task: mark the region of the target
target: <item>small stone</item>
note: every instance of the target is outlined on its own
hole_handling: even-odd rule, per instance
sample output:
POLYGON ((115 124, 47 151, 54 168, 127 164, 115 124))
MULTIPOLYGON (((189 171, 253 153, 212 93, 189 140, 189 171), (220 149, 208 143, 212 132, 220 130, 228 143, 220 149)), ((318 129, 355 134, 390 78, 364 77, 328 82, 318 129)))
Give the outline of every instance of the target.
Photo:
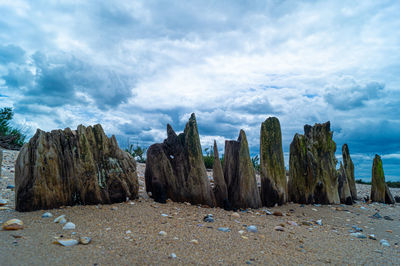
POLYGON ((362 239, 368 238, 365 236, 365 235, 359 232, 355 232, 357 233, 351 233, 350 235, 357 238, 362 239))
POLYGON ((371 216, 371 218, 376 219, 380 219, 383 217, 378 213, 380 212, 376 212, 375 214, 371 216))
POLYGON ((247 241, 248 237, 242 235, 241 237, 242 239, 246 239, 247 241))
POLYGON ((386 232, 391 233, 392 233, 392 230, 386 230, 386 232))
POLYGON ((9 186, 8 184, 6 188, 9 189, 13 189, 16 187, 13 185, 9 184, 9 186))
POLYGON ((75 229, 75 224, 71 222, 66 223, 63 227, 63 230, 71 230, 75 229))
POLYGON ((89 237, 80 237, 79 240, 79 244, 86 245, 87 245, 91 242, 91 238, 89 237))
POLYGON ((283 216, 282 212, 276 211, 274 211, 273 214, 275 216, 283 216))
POLYGON ((168 234, 164 231, 160 231, 159 234, 161 236, 165 236, 168 234))
POLYGON ((381 241, 380 239, 380 244, 385 247, 390 247, 390 244, 387 240, 383 239, 381 241))
POLYGON ((397 196, 397 194, 394 198, 396 203, 400 203, 400 196, 397 196))
POLYGON ((276 226, 275 228, 274 226, 274 230, 279 231, 284 231, 284 227, 280 226, 276 226))
POLYGON ((177 258, 176 254, 175 253, 171 253, 169 257, 169 258, 173 259, 177 258))
POLYGON ((17 219, 12 219, 7 221, 2 225, 2 229, 5 230, 20 230, 24 228, 23 222, 21 220, 17 219))
POLYGON ((54 216, 49 212, 45 212, 42 216, 42 218, 49 218, 54 216))
POLYGON ((257 227, 253 225, 248 226, 246 229, 249 233, 250 232, 257 233, 258 231, 257 227))
POLYGON ((310 210, 317 211, 319 211, 317 209, 313 208, 310 210))
POLYGON ((132 233, 131 230, 127 230, 126 233, 127 234, 131 234, 132 233))
POLYGON ((220 227, 216 230, 224 232, 230 232, 231 230, 229 228, 225 227, 220 227))
POLYGON ((267 214, 265 215, 272 215, 272 212, 268 211, 270 210, 265 210, 263 211, 267 214))
POLYGON ((234 212, 234 214, 233 212, 231 216, 234 218, 240 218, 240 214, 236 212, 234 212))
POLYGON ((199 241, 195 239, 192 239, 190 242, 190 243, 198 245, 199 243, 199 241))
POLYGON ((368 238, 373 240, 377 240, 375 235, 374 234, 370 234, 369 233, 368 238))
POLYGON ((164 213, 160 215, 163 217, 168 217, 170 215, 166 214, 164 214, 164 213))
POLYGON ((241 230, 239 230, 238 233, 242 235, 245 231, 241 230))
POLYGON ((383 217, 385 220, 394 221, 392 220, 394 219, 389 216, 385 216, 383 217))
POLYGON ((111 210, 115 210, 114 211, 118 210, 118 207, 114 207, 116 206, 112 207, 111 206, 111 210))
POLYGON ((298 224, 296 222, 292 221, 287 221, 287 224, 294 226, 298 226, 298 224))
POLYGON ((209 214, 203 218, 203 221, 208 222, 214 222, 214 219, 212 214, 209 214))
POLYGON ((302 225, 308 226, 312 226, 313 224, 311 222, 307 221, 302 221, 302 225))
POLYGON ((316 225, 317 224, 321 226, 323 225, 322 222, 322 220, 320 219, 316 221, 316 225))

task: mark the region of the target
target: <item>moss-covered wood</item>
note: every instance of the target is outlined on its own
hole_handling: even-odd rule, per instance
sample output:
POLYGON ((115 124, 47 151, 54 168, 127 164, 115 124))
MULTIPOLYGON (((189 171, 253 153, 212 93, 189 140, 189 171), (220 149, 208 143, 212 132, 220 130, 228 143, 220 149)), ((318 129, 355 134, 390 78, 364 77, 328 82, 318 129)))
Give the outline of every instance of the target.
POLYGON ((322 124, 315 124, 314 126, 304 125, 304 136, 296 133, 290 146, 289 171, 289 177, 288 188, 289 200, 294 202, 303 203, 335 204, 340 203, 338 191, 338 178, 336 170, 336 165, 337 161, 335 157, 336 145, 332 138, 333 133, 330 129, 330 122, 322 124))
POLYGON ((234 208, 258 208, 262 206, 257 184, 254 168, 251 159, 245 132, 241 130, 237 141, 225 141, 224 174, 225 182, 227 186, 230 205, 234 208))
POLYGON ((343 166, 347 179, 347 180, 353 201, 357 199, 357 193, 355 181, 354 169, 354 165, 351 158, 349 151, 348 145, 346 144, 345 143, 342 147, 343 166))
POLYGON ((281 205, 287 201, 287 184, 282 145, 282 139, 280 123, 276 117, 270 117, 261 124, 260 141, 260 165, 261 187, 261 199, 264 206, 272 207, 276 204, 281 205))
POLYGON ((353 203, 353 199, 350 190, 348 182, 347 174, 344 167, 343 166, 342 162, 340 162, 340 167, 338 171, 338 190, 339 194, 340 202, 348 205, 352 205, 353 203))
POLYGON ((196 119, 194 114, 192 114, 187 124, 183 133, 177 135, 169 124, 167 127, 167 139, 162 143, 154 144, 150 146, 147 152, 147 157, 145 174, 146 190, 152 193, 152 197, 159 202, 165 202, 167 198, 179 202, 189 202, 193 204, 204 204, 212 207, 215 206, 215 199, 208 178, 203 160, 202 153, 196 119))
POLYGON ((375 155, 373 162, 372 172, 371 191, 371 199, 372 201, 384 203, 389 204, 394 204, 395 202, 393 197, 386 183, 385 184, 385 179, 383 167, 381 158, 379 155, 375 155))
POLYGON ((225 181, 222 167, 221 162, 219 158, 218 148, 215 139, 214 141, 214 145, 213 149, 214 153, 213 172, 214 185, 214 193, 216 201, 216 205, 225 209, 230 209, 230 207, 227 188, 225 181))
POLYGON ((15 178, 16 190, 16 210, 21 211, 28 211, 53 208, 67 205, 109 203, 122 202, 128 198, 135 199, 138 195, 138 184, 135 160, 127 153, 119 149, 115 137, 108 138, 100 125, 85 127, 80 125, 75 132, 69 129, 46 132, 39 130, 21 150, 16 162, 15 178))

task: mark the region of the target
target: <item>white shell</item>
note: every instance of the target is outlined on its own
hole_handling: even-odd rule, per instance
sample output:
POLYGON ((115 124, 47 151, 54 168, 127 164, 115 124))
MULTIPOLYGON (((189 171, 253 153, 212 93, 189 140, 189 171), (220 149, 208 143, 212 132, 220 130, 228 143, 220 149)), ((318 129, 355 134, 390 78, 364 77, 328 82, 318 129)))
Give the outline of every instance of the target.
POLYGON ((58 244, 64 246, 73 246, 78 244, 78 241, 74 239, 60 239, 58 240, 57 240, 53 243, 58 244))
POLYGON ((0 206, 3 206, 7 204, 8 202, 8 201, 4 199, 0 199, 0 206))
POLYGON ((75 224, 71 222, 69 222, 67 223, 63 226, 64 231, 65 230, 71 230, 75 229, 75 224))
POLYGON ((53 216, 50 212, 45 212, 42 216, 42 218, 49 218, 53 216))
POLYGON ((17 219, 12 219, 7 221, 2 225, 2 229, 5 230, 16 230, 23 229, 23 222, 21 220, 17 219))
POLYGON ((60 222, 65 220, 64 224, 66 222, 65 215, 62 215, 54 219, 54 223, 62 223, 60 222))

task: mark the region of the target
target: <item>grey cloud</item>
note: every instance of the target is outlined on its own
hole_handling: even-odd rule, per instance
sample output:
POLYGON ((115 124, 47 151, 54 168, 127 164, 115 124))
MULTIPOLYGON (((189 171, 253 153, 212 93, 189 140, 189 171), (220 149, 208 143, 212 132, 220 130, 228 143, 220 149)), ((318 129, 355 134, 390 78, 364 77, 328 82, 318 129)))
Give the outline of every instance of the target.
POLYGON ((385 86, 384 84, 376 82, 371 82, 363 86, 356 84, 351 85, 353 86, 337 87, 331 87, 327 89, 328 91, 324 96, 324 98, 328 104, 332 105, 334 108, 342 110, 348 110, 364 106, 366 102, 381 97, 380 93, 381 94, 385 86))

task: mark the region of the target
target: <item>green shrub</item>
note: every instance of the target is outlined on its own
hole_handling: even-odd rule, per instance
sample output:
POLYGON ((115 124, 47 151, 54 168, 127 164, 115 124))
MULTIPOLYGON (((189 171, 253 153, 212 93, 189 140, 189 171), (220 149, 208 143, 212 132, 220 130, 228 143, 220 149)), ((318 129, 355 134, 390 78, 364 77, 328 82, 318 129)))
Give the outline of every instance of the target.
POLYGON ((129 149, 125 149, 126 152, 130 153, 135 160, 140 163, 144 163, 146 162, 146 158, 145 153, 146 155, 147 148, 143 148, 137 144, 136 143, 136 147, 132 144, 130 144, 128 148, 129 149))
POLYGON ((12 108, 6 107, 0 109, 0 135, 3 145, 20 147, 25 143, 26 136, 21 132, 21 129, 14 128, 10 126, 10 122, 12 119, 14 114, 12 108))
POLYGON ((213 147, 212 146, 209 148, 205 148, 205 150, 204 150, 206 155, 203 155, 203 159, 206 169, 213 169, 214 157, 213 147))
POLYGON ((257 173, 259 173, 260 170, 259 157, 260 156, 256 155, 252 157, 251 156, 251 160, 254 168, 257 173))

